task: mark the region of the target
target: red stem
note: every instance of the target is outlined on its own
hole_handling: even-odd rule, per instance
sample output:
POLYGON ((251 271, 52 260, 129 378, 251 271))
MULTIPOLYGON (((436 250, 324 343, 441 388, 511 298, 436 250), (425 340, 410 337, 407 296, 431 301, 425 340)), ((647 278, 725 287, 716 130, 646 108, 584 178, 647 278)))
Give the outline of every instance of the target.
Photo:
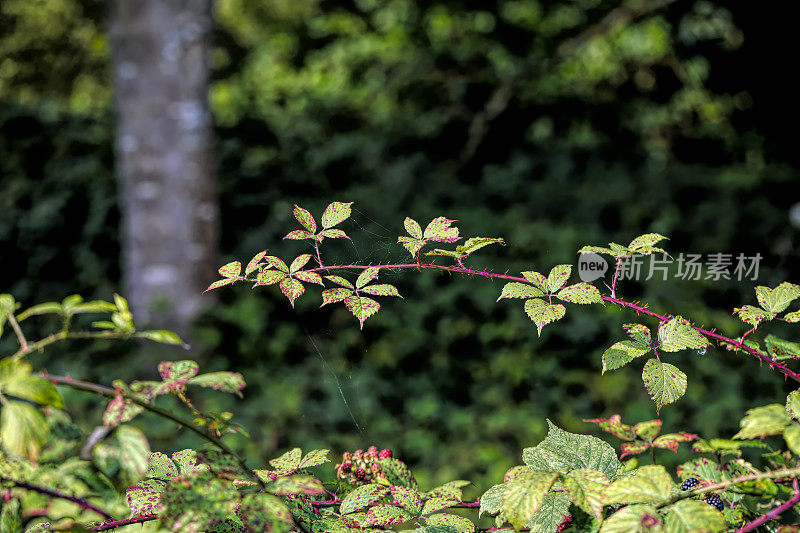
MULTIPOLYGON (((526 283, 530 283, 525 278, 491 272, 484 270, 476 270, 459 266, 446 266, 429 263, 404 263, 402 264, 368 265, 351 264, 345 265, 332 265, 309 269, 309 271, 326 271, 342 269, 365 269, 372 266, 382 269, 393 270, 409 268, 421 269, 426 268, 469 275, 475 275, 493 279, 501 279, 526 283)), ((776 369, 788 377, 800 383, 800 374, 791 370, 783 364, 750 347, 746 346, 742 342, 696 326, 691 327, 703 335, 737 348, 757 357, 761 361, 769 364, 771 368, 776 369)), ((602 296, 602 300, 621 306, 633 309, 639 313, 643 313, 657 318, 662 322, 668 320, 668 317, 649 310, 645 307, 610 296, 602 296)))
POLYGON ((800 501, 800 490, 798 487, 798 480, 794 478, 792 486, 795 492, 794 496, 789 500, 779 506, 768 513, 740 528, 734 533, 745 533, 753 530, 770 520, 778 516, 790 508, 795 504, 800 501))
POLYGON ((86 510, 92 511, 109 520, 113 520, 113 516, 102 509, 90 503, 83 498, 67 495, 56 490, 46 488, 21 481, 15 481, 13 486, 31 491, 36 492, 55 498, 66 500, 76 504, 83 509, 86 510))
POLYGON ((108 521, 91 528, 92 531, 103 531, 117 528, 126 525, 135 524, 157 519, 157 515, 153 514, 146 515, 142 515, 121 520, 113 521, 108 521))

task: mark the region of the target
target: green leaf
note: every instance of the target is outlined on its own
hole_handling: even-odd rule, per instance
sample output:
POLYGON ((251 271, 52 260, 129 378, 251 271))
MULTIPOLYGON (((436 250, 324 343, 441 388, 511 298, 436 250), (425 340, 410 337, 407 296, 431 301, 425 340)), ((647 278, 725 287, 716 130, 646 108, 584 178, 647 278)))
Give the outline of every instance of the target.
POLYGON ((291 306, 294 307, 296 299, 303 294, 305 289, 302 283, 295 279, 286 277, 282 280, 279 285, 280 290, 287 298, 290 302, 291 306))
POLYGON ((260 265, 262 260, 266 254, 267 250, 263 250, 255 255, 248 263, 245 269, 245 277, 257 269, 260 265))
POLYGON ((800 419, 800 389, 790 392, 786 399, 785 408, 788 415, 797 420, 800 419))
POLYGON ((150 330, 136 333, 136 337, 143 338, 163 344, 183 346, 184 348, 189 346, 174 332, 166 330, 150 330))
POLYGON ((737 439, 748 439, 759 438, 764 436, 783 433, 784 429, 791 423, 791 418, 783 405, 777 404, 771 404, 769 405, 755 408, 747 411, 745 416, 740 422, 741 430, 732 438, 737 439))
POLYGON ((312 233, 315 233, 317 229, 317 225, 315 220, 309 211, 295 204, 293 211, 293 213, 298 222, 307 230, 312 233))
POLYGON ((148 462, 148 466, 145 475, 149 478, 153 478, 166 481, 179 475, 179 471, 175 463, 172 459, 160 452, 155 452, 150 454, 148 462))
POLYGON ((163 361, 159 363, 158 368, 159 373, 163 380, 169 383, 171 389, 183 387, 188 380, 197 375, 199 368, 198 364, 194 361, 190 360, 182 360, 180 361, 163 361))
POLYGON ((451 243, 459 240, 459 230, 455 227, 451 227, 451 224, 456 220, 451 220, 444 217, 437 217, 430 222, 424 231, 423 238, 431 241, 451 243))
POLYGON ((556 296, 560 299, 567 302, 579 304, 585 304, 598 303, 602 302, 602 298, 598 289, 589 283, 581 282, 576 284, 566 287, 559 291, 556 296))
POLYGON ((629 250, 643 253, 639 250, 643 249, 647 250, 655 244, 663 240, 667 239, 666 237, 656 233, 651 233, 642 235, 632 240, 628 247, 629 250))
POLYGON ((782 339, 774 335, 770 334, 764 339, 766 351, 777 360, 790 359, 796 359, 800 358, 800 344, 782 339))
POLYGON ((531 271, 522 272, 523 277, 535 286, 544 292, 548 292, 547 278, 543 275, 537 272, 531 271))
POLYGON ((419 224, 413 219, 406 217, 404 221, 404 226, 409 235, 416 239, 423 239, 423 233, 421 228, 419 224))
MULTIPOLYGON (((460 499, 454 499, 442 497, 434 497, 425 501, 425 502, 420 514, 425 515, 454 506, 455 505, 460 502, 460 499)), ((498 506, 502 506, 502 492, 498 496, 497 503, 498 506)), ((481 505, 483 505, 483 500, 481 500, 481 505)), ((500 508, 498 507, 498 512, 500 508)))
POLYGON ((0 359, 0 393, 18 398, 32 401, 42 405, 49 405, 60 409, 64 407, 63 401, 55 386, 46 379, 31 375, 32 369, 31 365, 24 361, 15 360, 11 358, 0 359))
POLYGON ((600 429, 613 435, 623 440, 631 440, 635 439, 635 431, 633 427, 621 422, 621 417, 618 413, 607 419, 601 418, 584 420, 584 422, 596 423, 600 429))
POLYGON ((642 346, 651 346, 651 333, 649 328, 645 325, 634 323, 629 323, 622 326, 623 328, 633 341, 642 346))
POLYGON ((324 238, 349 238, 346 233, 342 230, 338 229, 323 229, 318 235, 320 242, 324 238))
POLYGON ((698 350, 709 346, 708 339, 692 327, 690 323, 679 316, 675 316, 665 323, 661 323, 658 330, 659 348, 664 351, 669 352, 674 352, 686 349, 693 349, 698 350))
POLYGON ((644 452, 649 449, 653 445, 649 442, 639 441, 632 441, 630 442, 623 442, 620 446, 621 454, 620 458, 624 458, 631 455, 637 455, 644 452))
POLYGON ((40 411, 28 403, 13 401, 5 401, 0 412, 0 441, 2 448, 11 453, 26 457, 34 463, 37 459, 49 433, 49 427, 45 418, 40 411))
POLYGON ((596 246, 584 246, 578 250, 577 254, 586 254, 590 253, 603 254, 613 255, 612 250, 608 248, 596 246))
POLYGON ((567 264, 561 264, 552 268, 547 279, 547 285, 550 293, 555 293, 565 285, 571 274, 572 266, 567 264))
POLYGON ((393 486, 389 488, 395 502, 415 516, 419 516, 423 505, 422 499, 418 491, 407 487, 399 486, 393 486))
POLYGON ((225 278, 235 278, 239 276, 241 272, 242 266, 239 261, 234 261, 226 264, 219 268, 218 273, 225 278))
POLYGON ((790 323, 795 323, 800 322, 800 311, 793 311, 795 312, 788 313, 784 315, 783 320, 790 323))
POLYGON ((315 239, 315 235, 311 232, 304 230, 293 230, 283 237, 283 239, 294 240, 315 239))
POLYGON ((281 259, 275 256, 265 256, 264 260, 265 260, 268 265, 275 268, 280 271, 284 273, 289 273, 289 269, 285 262, 281 259))
POLYGON ((663 531, 662 521, 657 511, 652 507, 645 505, 630 505, 619 510, 603 522, 599 533, 643 533, 663 531))
POLYGON ((130 517, 160 513, 163 508, 161 501, 161 495, 167 486, 167 482, 159 479, 145 479, 129 487, 126 491, 128 506, 131 512, 130 517))
POLYGON ((210 388, 224 392, 240 395, 240 391, 245 387, 245 382, 243 377, 240 373, 224 371, 208 373, 196 376, 190 379, 187 384, 210 388))
POLYGON ((505 484, 499 484, 493 486, 480 497, 479 517, 485 512, 493 515, 498 513, 502 509, 503 501, 503 496, 505 492, 506 486, 505 484))
MULTIPOLYGON (((237 278, 227 278, 218 280, 210 284, 207 289, 205 289, 204 293, 235 282, 237 278)), ((0 332, 1 334, 1 329, 0 332)))
POLYGON ((450 526, 455 529, 458 533, 470 533, 476 530, 473 522, 464 517, 446 513, 442 513, 429 516, 426 523, 431 526, 450 526))
POLYGON ((366 319, 378 312, 380 308, 380 304, 376 301, 370 298, 355 296, 350 296, 344 299, 345 307, 359 320, 361 329, 363 329, 363 325, 366 319))
POLYGON ((673 452, 677 452, 680 443, 685 442, 690 442, 696 439, 698 435, 682 432, 678 433, 672 433, 661 435, 653 441, 653 445, 658 448, 672 450, 673 452))
POLYGON ((349 297, 353 294, 352 290, 345 288, 336 288, 332 289, 329 289, 322 292, 322 302, 321 306, 341 301, 349 297))
POLYGON ((379 275, 380 268, 375 266, 370 266, 362 271, 358 277, 355 284, 356 288, 360 289, 379 275))
POLYGON ((20 509, 20 503, 18 499, 11 499, 3 503, 0 515, 0 531, 4 532, 13 532, 22 531, 23 521, 20 509))
POLYGON ((412 237, 399 236, 397 242, 400 244, 414 257, 416 257, 421 249, 422 249, 427 242, 426 240, 411 238, 412 237))
POLYGON ((503 498, 503 512, 510 523, 518 531, 523 528, 541 506, 545 495, 553 484, 558 476, 555 472, 537 471, 532 470, 521 475, 511 482, 507 484, 503 498))
POLYGON ((547 437, 534 448, 525 448, 522 455, 525 464, 533 470, 556 471, 562 472, 582 468, 598 470, 610 479, 614 478, 620 465, 614 450, 609 444, 598 438, 588 435, 573 434, 560 429, 548 420, 549 430, 547 437))
POLYGON ((602 373, 622 367, 637 358, 648 353, 652 350, 649 346, 645 346, 633 341, 621 341, 614 344, 603 353, 602 360, 602 373))
POLYGON ((269 464, 273 466, 276 470, 289 473, 292 472, 300 467, 302 455, 302 450, 299 448, 293 448, 278 458, 270 460, 269 464))
POLYGON ((311 495, 324 493, 325 489, 321 481, 313 476, 305 475, 294 475, 292 476, 280 477, 271 483, 267 485, 266 490, 271 493, 279 495, 288 495, 307 494, 311 495))
POLYGON ((493 244, 505 245, 504 239, 500 238, 473 237, 468 239, 463 245, 457 246, 456 252, 462 255, 469 255, 486 246, 493 244))
POLYGON ((570 504, 569 498, 563 493, 549 492, 544 498, 541 506, 531 519, 526 525, 530 533, 551 533, 555 531, 567 517, 570 504))
POLYGON ((361 524, 365 526, 386 526, 400 524, 409 520, 412 518, 411 514, 403 509, 389 504, 377 504, 369 509, 366 514, 366 520, 361 524))
POLYGON ((376 484, 368 484, 356 488, 347 495, 342 501, 340 508, 340 514, 346 514, 354 512, 369 506, 384 496, 389 493, 389 488, 376 484))
MULTIPOLYGON (((62 305, 56 302, 46 302, 30 307, 15 317, 20 322, 32 316, 47 314, 62 314, 62 305)), ((5 319, 6 314, 3 311, 2 316, 5 319)), ((112 305, 112 310, 116 309, 112 305)))
POLYGON ((350 217, 351 213, 351 206, 354 202, 333 202, 327 206, 320 220, 324 229, 332 228, 350 217))
POLYGON ((575 504, 587 513, 599 519, 602 517, 604 491, 609 484, 608 480, 602 472, 590 469, 578 469, 570 471, 566 476, 562 476, 562 482, 567 495, 575 504))
POLYGON ((271 494, 263 493, 251 493, 243 497, 237 513, 247 531, 277 533, 287 533, 293 530, 294 522, 291 512, 279 498, 271 494))
POLYGON ((725 529, 725 519, 721 512, 704 502, 686 499, 669 506, 666 510, 665 524, 667 533, 716 533, 725 529))
POLYGON ((361 288, 360 291, 362 293, 379 296, 394 296, 402 298, 397 289, 397 288, 392 285, 388 284, 377 284, 373 285, 369 285, 361 288))
POLYGON ((139 479, 144 476, 147 470, 151 453, 148 441, 144 434, 140 429, 127 425, 121 425, 117 429, 115 434, 119 449, 119 456, 120 466, 134 479, 139 479))
POLYGON ((800 455, 800 424, 795 423, 788 426, 784 431, 783 435, 789 449, 796 455, 800 455))
POLYGON ((734 308, 734 314, 738 315, 743 322, 755 326, 759 325, 763 320, 772 320, 772 315, 761 309, 750 305, 745 305, 740 308, 734 308))
POLYGON ((258 273, 256 285, 261 286, 272 285, 278 283, 287 277, 287 274, 283 272, 275 270, 263 270, 258 273))
POLYGON ((643 370, 642 377, 646 388, 650 396, 656 404, 658 412, 665 405, 676 401, 685 393, 687 386, 686 374, 673 365, 651 358, 646 363, 643 370))
POLYGON ((472 484, 471 482, 464 480, 454 480, 434 488, 426 492, 423 496, 432 498, 437 497, 461 501, 463 492, 462 487, 472 484))
POLYGON ((541 331, 544 326, 560 319, 565 315, 566 309, 562 304, 549 304, 543 300, 538 298, 525 300, 524 309, 533 322, 537 325, 538 334, 541 335, 541 331))
POLYGON ((674 483, 672 478, 663 466, 659 465, 642 466, 635 471, 634 475, 625 477, 615 481, 608 488, 605 493, 605 504, 613 504, 659 503, 670 497, 674 483))
POLYGON ((301 254, 294 259, 291 264, 289 268, 289 272, 293 274, 293 273, 297 272, 303 268, 308 262, 311 258, 311 254, 301 254))
POLYGON ((315 272, 305 271, 299 271, 294 274, 294 277, 299 280, 324 286, 322 278, 319 274, 315 272))
POLYGON ((355 289, 355 286, 350 282, 344 278, 334 275, 325 276, 326 279, 344 287, 350 289, 355 289))
POLYGON ((537 288, 527 284, 519 282, 510 282, 505 284, 497 301, 506 298, 532 298, 544 296, 543 292, 537 288))
POLYGON ((207 531, 214 522, 223 520, 235 512, 235 506, 238 500, 236 491, 230 483, 206 472, 179 478, 168 483, 161 495, 161 504, 165 507, 159 514, 159 519, 163 527, 176 532, 197 533, 207 531))
POLYGON ((142 412, 143 408, 120 395, 110 401, 103 415, 103 422, 104 426, 110 428, 131 420, 137 415, 142 412))
POLYGON ((660 433, 662 426, 662 421, 657 419, 637 423, 634 427, 634 431, 642 440, 651 441, 660 433))
POLYGON ((758 286, 754 289, 760 306, 769 313, 776 314, 785 310, 792 301, 800 297, 800 286, 788 282, 784 282, 773 289, 763 286, 758 286))
POLYGON ((307 453, 299 463, 298 468, 308 468, 330 462, 328 457, 329 449, 316 449, 307 453))

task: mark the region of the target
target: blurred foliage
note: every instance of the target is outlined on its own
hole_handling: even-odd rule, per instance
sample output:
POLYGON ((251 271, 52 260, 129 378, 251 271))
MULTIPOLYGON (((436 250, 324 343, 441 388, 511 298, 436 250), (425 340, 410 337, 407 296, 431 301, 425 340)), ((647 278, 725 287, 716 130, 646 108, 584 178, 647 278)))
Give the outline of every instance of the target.
MULTIPOLYGON (((440 215, 458 219, 464 234, 503 236, 509 244, 467 264, 516 271, 573 262, 581 245, 623 242, 649 230, 667 235, 669 253, 762 253, 761 284, 798 279, 796 230, 787 224, 796 178, 783 154, 762 138, 751 95, 739 80, 741 68, 757 69, 738 24, 750 11, 711 2, 499 1, 487 3, 355 0, 219 0, 213 59, 215 68, 211 96, 217 122, 222 251, 227 258, 247 258, 266 247, 286 259, 305 247, 281 239, 294 225, 290 210, 295 202, 317 213, 331 200, 356 201, 352 242, 325 242, 325 260, 389 261, 407 255, 395 241, 406 215, 425 221, 440 215)), ((600 354, 624 335, 618 327, 633 315, 615 308, 579 310, 537 340, 535 327, 511 302, 494 303, 501 286, 485 281, 411 272, 391 278, 407 300, 391 303, 360 332, 344 310, 317 308, 311 297, 301 297, 294 312, 278 297, 240 287, 229 289, 199 322, 197 334, 206 369, 231 368, 247 376, 246 403, 236 410, 254 439, 242 444, 259 461, 291 445, 351 449, 372 443, 391 448, 413 466, 423 486, 457 477, 485 486, 517 461, 518 450, 542 438, 546 415, 571 432, 594 430, 580 420, 618 413, 633 423, 654 415, 636 366, 601 376, 600 354)), ((51 3, 7 0, 2 3, 0 54, 0 232, 6 289, 28 304, 74 293, 107 297, 119 281, 118 217, 113 173, 108 56, 101 1, 67 0, 51 3)), ((708 437, 731 437, 746 407, 773 401, 791 387, 753 360, 711 348, 705 356, 679 354, 676 363, 690 376, 687 396, 662 412, 665 431, 687 430, 708 437)), ((732 336, 744 331, 730 310, 754 299, 750 283, 670 280, 622 284, 621 293, 666 313, 678 313, 732 336)), ((119 354, 78 346, 45 362, 48 367, 93 379, 138 378, 158 354, 142 353, 122 364, 119 354)), ((168 426, 152 424, 164 437, 153 449, 184 447, 168 426)))

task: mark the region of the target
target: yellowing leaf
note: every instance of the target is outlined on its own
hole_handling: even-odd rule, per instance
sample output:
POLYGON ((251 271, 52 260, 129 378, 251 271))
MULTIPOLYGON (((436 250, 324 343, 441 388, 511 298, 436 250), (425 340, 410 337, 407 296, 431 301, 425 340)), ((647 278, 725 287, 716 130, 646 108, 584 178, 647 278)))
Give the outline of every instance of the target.
POLYGON ((566 263, 561 265, 558 265, 552 268, 548 276, 547 281, 549 292, 555 293, 565 285, 570 276, 572 267, 566 263))
POLYGON ((522 272, 523 277, 535 286, 544 292, 548 292, 547 279, 544 275, 537 272, 531 271, 522 272))
POLYGON ((687 386, 687 381, 686 374, 681 371, 675 366, 668 363, 664 363, 654 358, 650 358, 646 363, 643 370, 642 377, 646 388, 649 394, 656 404, 658 410, 665 405, 673 402, 682 397, 686 390, 687 386))
POLYGON ((218 280, 209 285, 209 286, 204 292, 204 293, 226 285, 234 283, 236 280, 236 278, 223 278, 225 279, 218 280))
POLYGON ((293 274, 295 278, 306 282, 318 284, 324 286, 322 278, 319 274, 315 272, 305 271, 300 271, 293 274))
POLYGON ((355 296, 351 296, 344 299, 345 305, 355 317, 359 320, 362 330, 365 320, 379 311, 381 305, 376 301, 370 298, 355 296))
POLYGON ((526 300, 524 308, 525 311, 531 319, 537 326, 538 334, 541 335, 541 331, 544 326, 560 319, 565 315, 566 310, 564 306, 560 304, 548 304, 543 300, 536 298, 526 300))
POLYGON ((307 230, 312 233, 316 232, 317 226, 316 222, 313 217, 309 211, 296 205, 295 204, 293 211, 294 216, 301 224, 307 230))
POLYGON ((294 259, 291 264, 289 268, 289 273, 294 273, 302 269, 308 262, 311 258, 311 254, 302 254, 294 259))
POLYGON ((271 285, 277 283, 286 278, 286 273, 276 270, 263 270, 258 273, 256 285, 259 286, 271 285))
POLYGON ((758 301, 762 308, 773 315, 783 311, 787 308, 792 301, 800 297, 800 286, 788 282, 784 282, 773 289, 763 286, 757 286, 755 289, 758 301))
POLYGON ((351 206, 354 202, 333 202, 327 206, 321 218, 321 221, 323 228, 327 229, 337 225, 351 216, 351 206))
POLYGON ((606 491, 604 500, 606 504, 615 504, 658 503, 670 497, 674 483, 672 478, 663 466, 657 465, 639 467, 634 475, 615 480, 606 491))
POLYGON ((4 401, 0 413, 0 442, 3 448, 11 453, 26 457, 35 462, 39 456, 41 449, 47 438, 49 431, 47 422, 41 412, 28 403, 13 401, 4 401))
POLYGON ((241 272, 241 263, 238 261, 233 261, 223 266, 218 270, 219 274, 226 278, 234 278, 238 277, 241 272))
POLYGON ((602 300, 599 290, 594 286, 588 283, 582 282, 564 288, 559 291, 556 296, 560 299, 571 303, 582 304, 600 303, 602 300))
POLYGON ((451 227, 451 224, 456 220, 451 220, 444 217, 437 217, 429 223, 424 232, 423 238, 431 241, 451 243, 459 240, 459 230, 455 227, 451 227))
POLYGON ((692 327, 690 323, 679 316, 675 316, 668 321, 661 323, 658 330, 659 348, 663 351, 670 352, 674 352, 686 349, 692 349, 699 350, 705 348, 709 345, 708 339, 703 335, 692 327))
POLYGON ((302 283, 295 279, 286 277, 281 281, 279 286, 282 292, 289 300, 293 308, 296 299, 301 295, 302 295, 305 289, 302 283))
POLYGON ((771 404, 765 406, 754 408, 747 411, 745 416, 740 422, 741 430, 732 438, 737 439, 748 439, 759 438, 764 436, 782 433, 787 426, 791 423, 791 418, 783 405, 777 404, 771 404))
POLYGON ((374 279, 379 275, 380 268, 375 266, 370 266, 363 270, 358 277, 355 284, 357 288, 361 288, 374 279))
POLYGON ((609 483, 606 477, 603 473, 596 470, 588 469, 577 469, 569 472, 566 476, 562 477, 562 482, 565 490, 570 499, 579 507, 589 514, 599 519, 601 518, 603 506, 603 497, 605 490, 609 483))
POLYGON ((419 224, 414 220, 408 217, 406 217, 404 221, 404 226, 409 235, 416 239, 423 239, 423 233, 421 228, 419 224))
POLYGON ((602 373, 622 367, 636 358, 646 354, 652 350, 649 346, 645 346, 633 341, 621 341, 614 344, 603 353, 602 360, 602 373))
POLYGON ((555 472, 535 471, 531 470, 520 476, 507 485, 503 497, 503 512, 508 520, 516 530, 521 530, 542 505, 544 497, 559 475, 555 472))
POLYGON ((335 288, 326 290, 322 292, 322 302, 321 306, 331 303, 339 302, 352 295, 353 291, 349 289, 341 287, 343 288, 335 288))
POLYGON ((666 513, 665 523, 668 533, 716 533, 725 530, 725 519, 722 513, 707 503, 689 499, 684 499, 666 508, 666 513))
POLYGON ((360 291, 361 293, 379 296, 394 296, 402 298, 397 289, 397 288, 392 285, 388 284, 377 284, 373 285, 369 285, 361 288, 360 291))
POLYGON ((531 298, 544 296, 544 293, 534 286, 519 282, 510 282, 505 284, 497 301, 506 298, 531 298))

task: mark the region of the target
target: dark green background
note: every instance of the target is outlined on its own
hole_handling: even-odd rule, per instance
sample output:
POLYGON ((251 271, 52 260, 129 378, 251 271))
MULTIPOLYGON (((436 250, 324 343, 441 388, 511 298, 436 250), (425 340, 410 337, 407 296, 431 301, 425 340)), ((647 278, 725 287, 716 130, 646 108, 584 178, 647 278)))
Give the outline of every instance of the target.
MULTIPOLYGON (((408 254, 395 242, 406 215, 424 224, 440 214, 457 219, 463 235, 504 236, 509 246, 487 248, 468 261, 470 265, 514 272, 574 262, 581 245, 623 242, 652 230, 669 236, 670 253, 762 253, 759 285, 798 279, 797 229, 790 224, 789 208, 797 202, 795 96, 788 81, 789 17, 749 3, 672 2, 666 9, 635 14, 627 23, 591 34, 618 3, 597 0, 485 2, 479 12, 471 2, 219 1, 211 98, 216 117, 222 261, 248 258, 265 247, 288 260, 308 249, 280 238, 296 226, 290 208, 296 202, 318 215, 331 200, 356 201, 354 215, 344 226, 353 242, 325 241, 325 259, 366 262, 405 261, 408 254)), ((423 485, 462 477, 486 488, 545 434, 546 416, 569 431, 594 432, 582 419, 620 413, 632 423, 657 416, 640 379, 642 361, 601 377, 602 350, 624 337, 619 325, 636 319, 634 313, 610 307, 570 308, 564 321, 544 329, 541 339, 517 300, 495 303, 501 283, 426 272, 386 275, 406 299, 388 302, 362 331, 343 307, 318 308, 318 289, 310 288, 293 311, 276 289, 224 288, 198 324, 194 348, 204 368, 242 371, 248 382, 244 402, 209 393, 196 400, 203 408, 231 408, 253 437, 240 443, 256 465, 290 447, 350 449, 377 443, 413 465, 423 485)), ((76 293, 107 299, 120 286, 119 239, 105 14, 102 2, 4 0, 0 20, 0 238, 4 290, 28 305, 76 293)), ((746 408, 782 400, 793 386, 752 359, 712 347, 705 356, 687 352, 667 356, 690 376, 687 396, 661 412, 666 431, 691 431, 707 437, 730 437, 746 408)), ((621 294, 667 314, 680 314, 734 337, 745 331, 731 309, 754 300, 751 283, 669 280, 622 284, 621 294)), ((37 366, 101 382, 152 377, 158 358, 184 358, 184 352, 77 342, 31 357, 37 366)), ((199 443, 157 421, 145 422, 154 449, 172 450, 199 443)), ((103 406, 95 399, 70 393, 75 415, 91 428, 103 406)))

